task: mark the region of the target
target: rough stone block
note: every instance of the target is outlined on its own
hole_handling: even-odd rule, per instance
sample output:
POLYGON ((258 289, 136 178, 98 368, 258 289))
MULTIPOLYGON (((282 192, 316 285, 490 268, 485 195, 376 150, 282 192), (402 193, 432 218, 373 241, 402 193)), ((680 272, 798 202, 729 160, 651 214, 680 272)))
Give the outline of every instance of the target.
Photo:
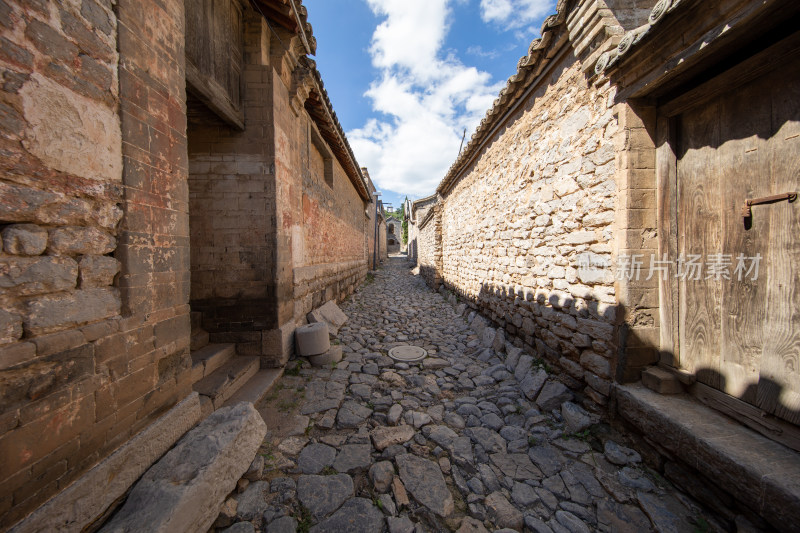
POLYGON ((582 353, 580 360, 581 365, 588 370, 603 378, 609 378, 611 374, 610 362, 605 358, 596 353, 587 350, 582 353))
POLYGON ((536 400, 537 405, 544 411, 550 411, 557 408, 565 401, 572 400, 573 396, 570 390, 562 383, 551 380, 545 384, 536 400))
POLYGON ((116 451, 27 517, 12 530, 16 533, 31 533, 41 531, 82 531, 124 494, 133 483, 187 431, 196 423, 200 416, 198 395, 193 393, 175 406, 116 451))
POLYGON ((520 388, 524 395, 530 400, 534 400, 539 393, 547 379, 549 374, 543 369, 541 369, 536 372, 529 372, 520 383, 520 388))
POLYGON ((332 300, 307 314, 307 318, 310 323, 324 322, 328 325, 329 335, 337 336, 339 328, 345 324, 348 318, 332 300))
POLYGON ((51 255, 104 255, 112 252, 116 247, 116 238, 97 228, 72 226, 53 229, 49 231, 47 253, 51 255))
POLYGON ((124 505, 101 531, 122 533, 136 531, 175 532, 206 531, 212 526, 227 495, 236 487, 236 483, 248 469, 266 433, 266 425, 252 404, 243 402, 216 411, 183 437, 174 448, 144 474, 133 488, 124 505))
POLYGON ((9 256, 0 260, 0 289, 5 289, 9 295, 21 296, 43 294, 48 292, 65 291, 76 287, 78 272, 78 264, 70 257, 21 257, 9 256))
POLYGON ((674 374, 668 371, 658 367, 652 367, 645 369, 642 373, 642 383, 650 389, 661 394, 679 394, 683 392, 683 387, 680 382, 674 374))
POLYGON ((113 107, 100 105, 95 101, 79 95, 63 86, 35 72, 19 91, 25 116, 29 127, 26 149, 49 167, 88 179, 111 181, 120 181, 122 177, 122 141, 119 116, 113 107))
POLYGON ((109 289, 94 288, 76 291, 74 293, 42 296, 27 301, 27 314, 24 318, 24 329, 36 335, 47 333, 104 319, 119 314, 121 302, 117 289, 109 289))
POLYGON ((0 345, 6 344, 17 340, 21 337, 23 333, 21 316, 2 309, 0 309, 0 345))
POLYGON ((47 231, 39 226, 32 224, 13 224, 3 229, 2 234, 3 248, 6 253, 18 255, 38 255, 44 252, 47 244, 47 231))
POLYGON ((107 256, 86 255, 80 260, 79 267, 79 275, 80 287, 83 289, 94 287, 100 287, 112 285, 114 278, 120 269, 120 263, 117 259, 107 256))

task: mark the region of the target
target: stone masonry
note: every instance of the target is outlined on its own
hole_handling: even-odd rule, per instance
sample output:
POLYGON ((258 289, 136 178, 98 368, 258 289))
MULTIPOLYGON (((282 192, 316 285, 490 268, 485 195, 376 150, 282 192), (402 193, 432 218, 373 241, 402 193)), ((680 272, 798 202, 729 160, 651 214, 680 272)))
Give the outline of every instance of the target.
MULTIPOLYGON (((446 286, 479 308, 523 347, 559 365, 595 403, 605 405, 615 371, 620 307, 610 267, 614 248, 614 223, 618 197, 614 140, 621 126, 614 110, 613 91, 609 83, 591 84, 582 71, 582 63, 564 49, 549 49, 552 59, 542 58, 541 74, 530 82, 529 94, 522 98, 492 139, 493 144, 468 164, 455 167, 439 187, 442 248, 441 275, 446 286), (594 269, 579 268, 584 263, 598 267, 594 269)), ((567 30, 566 23, 548 30, 556 34, 550 41, 558 41, 567 30)))
MULTIPOLYGON (((241 131, 202 111, 195 92, 187 96, 187 19, 202 2, 175 0, 75 0, 71 2, 0 0, 0 357, 0 525, 9 528, 146 429, 191 393, 190 300, 240 300, 239 330, 260 323, 258 342, 242 342, 241 352, 273 355, 268 363, 279 366, 290 353, 293 329, 313 306, 348 295, 366 275, 369 196, 360 171, 330 105, 313 61, 305 57, 316 47, 303 5, 280 32, 291 49, 281 48, 261 16, 249 7, 234 39, 244 41, 243 100, 248 130, 241 131)), ((171 430, 149 440, 159 445, 141 456, 152 462, 181 436, 171 430)), ((237 14, 242 2, 220 2, 237 14)), ((128 488, 116 482, 114 500, 128 488)))
MULTIPOLYGON (((693 531, 695 523, 705 523, 711 531, 722 526, 713 513, 681 493, 644 463, 642 455, 627 447, 625 437, 573 402, 573 395, 543 361, 503 341, 502 330, 495 330, 473 311, 429 289, 401 257, 390 257, 385 268, 375 273, 375 281, 360 288, 341 308, 349 318, 336 336, 344 352, 344 361, 326 367, 300 367, 284 379, 282 388, 256 406, 266 419, 275 421, 266 435, 256 467, 229 496, 215 523, 216 531, 359 531, 368 532, 457 531, 461 533, 494 531, 573 532, 605 531, 636 532, 693 531), (426 349, 428 357, 414 364, 394 361, 385 354, 395 346, 410 344, 426 349)), ((738 519, 743 526, 751 524, 743 515, 738 519)))

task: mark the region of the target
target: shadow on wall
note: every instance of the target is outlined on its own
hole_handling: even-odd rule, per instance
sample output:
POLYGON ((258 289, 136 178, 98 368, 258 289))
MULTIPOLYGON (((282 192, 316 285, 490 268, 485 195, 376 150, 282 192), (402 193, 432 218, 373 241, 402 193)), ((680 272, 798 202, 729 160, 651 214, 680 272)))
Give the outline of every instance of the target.
MULTIPOLYGON (((531 352, 557 365, 573 387, 586 384, 593 388, 610 387, 610 381, 622 383, 639 381, 643 369, 657 364, 664 355, 666 360, 675 360, 670 353, 662 353, 652 341, 641 337, 627 321, 628 313, 624 306, 577 298, 565 293, 537 294, 532 290, 512 290, 483 283, 478 297, 470 297, 445 283, 446 288, 456 294, 472 308, 480 310, 498 327, 502 327, 509 336, 520 338, 531 352)), ((759 409, 765 419, 775 417, 796 424, 800 421, 800 408, 784 402, 786 387, 767 377, 760 377, 758 382, 748 384, 742 392, 733 395, 726 392, 728 380, 717 368, 700 367, 693 375, 687 374, 681 381, 697 382, 759 409)), ((436 277, 435 268, 422 266, 420 272, 431 287, 428 276, 436 277)), ((607 397, 608 389, 597 391, 607 397)))

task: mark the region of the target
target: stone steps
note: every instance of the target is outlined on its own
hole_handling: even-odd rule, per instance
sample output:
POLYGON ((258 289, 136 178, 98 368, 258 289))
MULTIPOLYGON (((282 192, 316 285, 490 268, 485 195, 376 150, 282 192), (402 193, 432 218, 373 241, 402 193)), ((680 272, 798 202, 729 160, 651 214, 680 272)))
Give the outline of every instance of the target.
POLYGON ((260 370, 224 403, 224 406, 232 405, 236 403, 244 401, 256 404, 267 395, 283 374, 283 368, 276 369, 270 368, 260 370))
POLYGON ((193 352, 201 349, 205 347, 209 344, 209 334, 207 331, 200 329, 195 330, 193 329, 191 333, 190 344, 190 348, 193 352))
POLYGON ((202 415, 205 416, 218 409, 258 372, 260 365, 260 359, 256 356, 238 356, 232 358, 221 366, 195 383, 192 388, 200 394, 202 415))
POLYGON ((195 383, 208 376, 232 358, 235 354, 235 344, 228 343, 222 344, 209 344, 202 348, 197 350, 193 349, 191 354, 192 362, 192 382, 195 383))

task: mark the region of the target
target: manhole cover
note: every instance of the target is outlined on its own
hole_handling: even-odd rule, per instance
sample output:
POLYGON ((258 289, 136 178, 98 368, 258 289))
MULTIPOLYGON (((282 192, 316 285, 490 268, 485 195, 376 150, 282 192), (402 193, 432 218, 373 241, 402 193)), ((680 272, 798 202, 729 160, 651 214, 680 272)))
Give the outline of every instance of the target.
POLYGON ((389 350, 388 354, 394 360, 402 362, 414 362, 419 361, 425 358, 427 354, 425 349, 415 346, 398 346, 389 350))

